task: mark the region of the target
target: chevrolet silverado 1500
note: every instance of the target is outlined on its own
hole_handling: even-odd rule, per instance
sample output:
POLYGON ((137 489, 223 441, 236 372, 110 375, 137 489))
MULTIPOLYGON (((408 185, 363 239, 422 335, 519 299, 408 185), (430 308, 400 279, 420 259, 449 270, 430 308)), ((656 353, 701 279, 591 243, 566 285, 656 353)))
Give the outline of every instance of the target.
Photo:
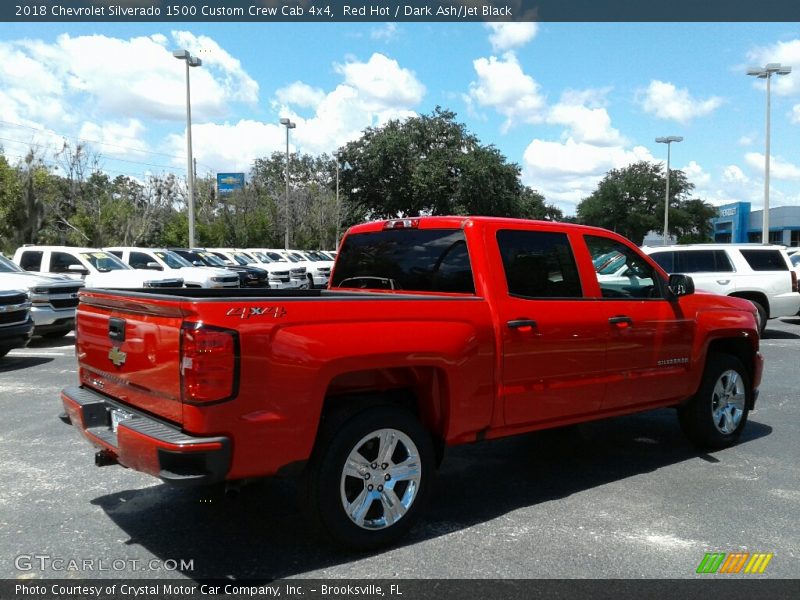
POLYGON ((359 548, 373 548, 396 541, 413 523, 430 492, 432 479, 445 447, 663 407, 675 407, 683 430, 696 444, 720 448, 736 442, 755 403, 763 369, 755 308, 746 300, 694 292, 690 276, 667 273, 626 239, 601 229, 575 225, 485 217, 428 217, 375 222, 352 227, 342 241, 328 290, 83 290, 77 318, 78 387, 66 388, 61 395, 68 419, 97 449, 97 464, 119 463, 178 485, 242 480, 300 470, 309 512, 335 540, 359 548), (624 280, 596 275, 606 255, 623 256, 630 272, 624 280))

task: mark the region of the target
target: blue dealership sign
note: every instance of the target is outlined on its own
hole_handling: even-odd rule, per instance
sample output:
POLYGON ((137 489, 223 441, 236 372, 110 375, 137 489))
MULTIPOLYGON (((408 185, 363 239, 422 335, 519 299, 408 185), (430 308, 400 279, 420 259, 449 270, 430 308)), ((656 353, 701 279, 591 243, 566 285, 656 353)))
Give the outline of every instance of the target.
POLYGON ((239 189, 243 189, 245 181, 245 173, 217 173, 217 190, 219 194, 227 194, 239 189))

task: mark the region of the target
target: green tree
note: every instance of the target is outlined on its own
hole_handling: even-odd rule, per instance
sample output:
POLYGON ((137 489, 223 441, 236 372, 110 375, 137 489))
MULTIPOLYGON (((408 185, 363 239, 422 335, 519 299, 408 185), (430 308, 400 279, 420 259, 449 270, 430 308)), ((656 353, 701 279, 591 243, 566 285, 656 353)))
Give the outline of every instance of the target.
POLYGON ((429 115, 422 115, 401 121, 393 120, 378 128, 368 128, 360 139, 346 144, 339 152, 343 169, 340 176, 340 184, 350 217, 387 218, 406 216, 456 214, 519 216, 558 214, 556 209, 537 206, 537 194, 520 183, 520 166, 508 162, 495 147, 484 145, 460 123, 456 122, 455 113, 438 107, 429 115))
POLYGON ((699 199, 680 200, 676 210, 670 210, 670 230, 676 234, 678 243, 684 244, 709 242, 713 241, 711 219, 717 216, 717 208, 699 199))
MULTIPOLYGON (((577 216, 580 223, 602 227, 615 231, 628 238, 638 245, 642 243, 645 235, 650 231, 663 231, 665 184, 664 173, 660 164, 641 161, 624 168, 609 171, 592 194, 578 204, 577 216)), ((670 197, 669 201, 670 233, 677 232, 674 217, 678 217, 681 204, 694 187, 681 170, 670 170, 670 197)))

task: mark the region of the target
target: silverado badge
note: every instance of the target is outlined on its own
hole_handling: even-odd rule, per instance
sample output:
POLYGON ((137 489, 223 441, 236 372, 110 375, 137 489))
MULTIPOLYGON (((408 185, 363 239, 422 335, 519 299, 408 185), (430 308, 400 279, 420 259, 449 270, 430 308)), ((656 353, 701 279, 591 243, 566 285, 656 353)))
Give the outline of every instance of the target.
POLYGON ((115 366, 120 367, 125 363, 127 355, 126 353, 121 351, 119 347, 114 346, 109 350, 108 357, 115 366))

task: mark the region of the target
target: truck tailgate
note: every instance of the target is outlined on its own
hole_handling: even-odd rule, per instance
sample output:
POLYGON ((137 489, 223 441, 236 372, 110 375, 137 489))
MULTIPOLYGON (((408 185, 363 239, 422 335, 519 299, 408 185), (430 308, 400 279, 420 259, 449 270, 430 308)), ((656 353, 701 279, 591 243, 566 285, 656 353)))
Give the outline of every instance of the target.
POLYGON ((181 395, 180 352, 181 325, 185 314, 180 300, 107 296, 100 291, 87 290, 81 293, 76 330, 76 350, 81 384, 137 408, 178 424, 183 422, 181 395))

